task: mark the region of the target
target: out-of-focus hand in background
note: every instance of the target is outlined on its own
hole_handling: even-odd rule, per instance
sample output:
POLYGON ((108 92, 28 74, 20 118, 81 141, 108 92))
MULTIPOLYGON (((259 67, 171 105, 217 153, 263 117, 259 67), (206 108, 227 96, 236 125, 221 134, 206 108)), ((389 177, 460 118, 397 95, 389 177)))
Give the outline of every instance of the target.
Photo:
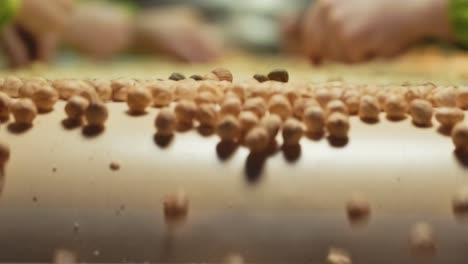
POLYGON ((216 58, 222 53, 222 43, 221 38, 213 27, 204 21, 204 19, 197 13, 195 9, 187 7, 165 7, 163 8, 155 8, 141 11, 136 19, 135 26, 135 44, 138 48, 151 53, 162 53, 185 62, 206 62, 216 58))
POLYGON ((63 40, 65 44, 87 56, 98 59, 106 59, 126 50, 129 46, 131 42, 132 32, 132 20, 130 11, 120 6, 105 2, 85 2, 78 5, 66 24, 63 34, 63 40))
POLYGON ((6 53, 7 58, 12 66, 24 66, 35 60, 49 61, 52 58, 57 47, 59 37, 58 35, 63 28, 74 6, 74 0, 22 0, 15 21, 3 30, 1 36, 1 43, 6 53))
POLYGON ((331 60, 350 62, 359 62, 374 57, 390 57, 397 54, 410 45, 428 37, 450 40, 452 36, 448 13, 448 0, 321 0, 317 0, 308 10, 303 17, 301 37, 303 54, 314 61, 331 60))

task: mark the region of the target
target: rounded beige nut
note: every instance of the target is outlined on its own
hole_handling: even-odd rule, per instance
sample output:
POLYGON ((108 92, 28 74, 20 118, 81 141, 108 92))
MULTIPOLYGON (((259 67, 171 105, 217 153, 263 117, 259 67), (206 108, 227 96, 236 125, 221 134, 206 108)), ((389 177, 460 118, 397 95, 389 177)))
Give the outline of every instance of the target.
POLYGON ((433 111, 432 104, 428 101, 421 99, 415 99, 411 101, 410 106, 410 113, 415 124, 421 126, 430 126, 432 121, 433 111))
POLYGON ((178 122, 191 124, 193 120, 195 117, 197 110, 197 105, 192 101, 186 100, 182 100, 177 103, 177 104, 175 108, 175 114, 178 122))
POLYGON ((388 118, 393 119, 401 119, 405 118, 407 111, 407 104, 406 102, 401 95, 395 94, 392 94, 388 95, 385 101, 384 109, 386 113, 388 118))
POLYGON ((60 79, 62 80, 57 80, 52 83, 53 87, 57 90, 61 99, 67 100, 71 97, 78 94, 83 88, 83 87, 87 85, 82 81, 81 80, 69 79, 60 79))
POLYGON ((271 114, 275 114, 279 116, 284 120, 288 118, 292 113, 292 108, 289 101, 285 96, 277 94, 278 95, 273 95, 270 99, 268 105, 268 110, 271 114))
POLYGON ((2 88, 2 92, 4 92, 8 95, 13 98, 15 98, 19 97, 19 91, 23 84, 23 81, 19 78, 15 76, 7 76, 4 80, 3 86, 2 88))
POLYGON ((435 102, 438 107, 455 107, 456 105, 456 98, 457 96, 455 91, 451 88, 442 88, 442 89, 438 91, 435 93, 433 98, 435 102))
POLYGON ((326 127, 331 137, 338 138, 346 138, 348 137, 348 133, 350 129, 349 119, 347 115, 346 115, 342 113, 336 112, 334 113, 333 113, 327 118, 326 123, 326 127))
POLYGON ((189 210, 189 200, 187 194, 182 190, 176 191, 178 192, 168 194, 164 197, 163 202, 163 209, 165 220, 168 222, 177 222, 181 220, 185 220, 187 218, 189 210))
POLYGON ((225 81, 232 82, 233 80, 233 76, 231 72, 228 69, 220 67, 213 70, 212 69, 212 73, 216 75, 220 81, 225 81))
POLYGON ((65 112, 68 118, 72 120, 81 120, 85 113, 85 112, 89 105, 89 101, 83 97, 81 96, 75 95, 69 99, 65 106, 65 112))
POLYGON ((274 114, 269 114, 271 115, 265 116, 260 120, 260 125, 261 125, 266 128, 268 132, 270 140, 275 140, 278 133, 280 129, 282 124, 282 120, 279 116, 274 114))
POLYGON ((129 111, 133 113, 143 113, 145 112, 147 107, 151 104, 152 100, 151 94, 149 90, 146 88, 142 86, 136 86, 130 89, 129 90, 127 96, 127 104, 129 108, 129 111))
POLYGON ((361 98, 359 108, 359 115, 362 120, 378 120, 379 118, 380 108, 378 100, 375 96, 366 95, 361 98))
POLYGON ((298 98, 296 101, 295 99, 292 109, 294 117, 299 118, 297 119, 303 120, 305 111, 309 106, 318 105, 320 104, 314 99, 306 98, 298 98))
POLYGON ((456 94, 456 103, 457 107, 464 109, 468 109, 468 87, 464 86, 463 87, 459 87, 456 94))
POLYGON ((212 104, 216 103, 216 99, 214 95, 210 92, 204 91, 199 93, 198 93, 194 99, 195 103, 199 105, 204 104, 212 104))
POLYGON ((459 188, 452 198, 452 202, 453 210, 456 214, 464 214, 468 213, 468 186, 464 186, 460 188, 459 188))
POLYGON ((307 108, 304 113, 304 122, 306 126, 307 131, 311 133, 316 134, 323 133, 325 126, 325 115, 321 107, 317 105, 315 105, 307 108))
POLYGON ((367 198, 363 194, 357 193, 353 193, 349 199, 346 204, 346 208, 348 217, 353 221, 356 220, 360 220, 364 218, 366 218, 370 215, 371 207, 369 202, 367 198))
POLYGON ((436 250, 436 246, 433 229, 429 223, 421 222, 416 224, 411 228, 410 235, 409 242, 410 240, 410 245, 414 253, 419 254, 433 254, 436 250))
POLYGON ((11 108, 10 108, 16 123, 18 124, 31 125, 36 117, 37 115, 37 109, 35 105, 31 99, 27 98, 22 98, 11 104, 11 108))
POLYGON ((39 87, 38 88, 34 93, 33 92, 32 99, 33 101, 36 105, 39 111, 43 112, 47 112, 53 110, 54 104, 58 101, 59 97, 58 93, 55 89, 48 85, 44 85, 39 87))
POLYGON ((435 117, 436 119, 442 126, 451 128, 452 127, 456 124, 463 121, 464 119, 464 113, 461 109, 449 107, 444 107, 436 109, 435 113, 435 117))
POLYGON ((264 99, 260 97, 255 97, 247 99, 244 103, 243 108, 244 111, 250 111, 254 113, 260 118, 265 114, 267 107, 266 103, 264 99))
POLYGON ((352 264, 352 261, 350 255, 345 251, 340 249, 332 248, 329 252, 327 258, 327 264, 352 264))
POLYGON ((237 97, 231 96, 223 100, 221 107, 221 111, 220 109, 221 115, 225 115, 229 114, 231 115, 238 116, 240 113, 242 109, 242 105, 241 100, 237 97))
POLYGON ((285 122, 282 129, 283 143, 285 145, 295 145, 299 144, 299 142, 303 134, 303 127, 301 122, 293 118, 288 118, 285 122))
POLYGON ((358 96, 351 96, 344 99, 344 102, 348 109, 350 115, 357 115, 359 112, 360 101, 360 97, 358 96))
POLYGON ((95 102, 100 100, 98 95, 95 90, 92 86, 85 82, 83 82, 79 90, 78 91, 77 95, 79 95, 83 97, 89 101, 91 104, 91 102, 95 102))
POLYGON ((200 123, 200 126, 205 127, 214 127, 217 125, 218 119, 218 113, 215 105, 213 104, 203 104, 198 107, 198 108, 195 119, 200 123))
POLYGON ((85 117, 88 125, 91 126, 100 127, 104 126, 105 123, 108 118, 108 110, 105 104, 101 102, 92 102, 88 107, 85 112, 85 117))
POLYGON ((239 118, 240 128, 242 133, 246 133, 258 124, 259 120, 259 118, 253 113, 249 111, 244 111, 239 114, 239 118))
POLYGON ((127 78, 120 78, 111 81, 112 95, 112 99, 115 101, 123 102, 127 100, 127 96, 129 89, 133 88, 136 84, 135 80, 127 78))
POLYGON ((315 91, 315 97, 316 99, 322 107, 323 108, 325 108, 329 101, 331 101, 333 98, 334 100, 333 95, 331 91, 325 88, 320 88, 315 91))
POLYGON ((256 153, 264 151, 268 146, 271 140, 270 139, 268 131, 264 126, 257 126, 253 128, 246 134, 244 141, 244 144, 249 148, 251 152, 256 153))
POLYGON ((5 93, 4 92, 0 92, 0 119, 6 119, 9 117, 10 111, 10 106, 12 102, 11 98, 5 93))
POLYGON ((466 150, 468 150, 468 124, 466 123, 458 123, 453 129, 451 133, 453 143, 457 149, 466 150))
POLYGON ((96 93, 100 99, 104 102, 111 100, 112 96, 112 93, 111 82, 107 80, 99 79, 94 79, 92 80, 88 80, 87 82, 94 88, 96 93))
POLYGON ((332 99, 327 105, 325 109, 326 111, 327 116, 328 116, 333 113, 338 112, 348 115, 349 112, 347 107, 342 101, 337 99, 332 99))
POLYGON ((0 167, 2 167, 7 163, 10 158, 10 148, 6 142, 0 141, 0 167))
POLYGON ((155 125, 157 129, 157 132, 163 135, 169 135, 173 134, 176 124, 176 116, 174 112, 171 108, 167 107, 162 109, 161 109, 157 115, 155 121, 155 125))
POLYGON ((236 117, 235 117, 231 115, 227 115, 227 116, 222 117, 217 126, 217 133, 221 139, 221 140, 232 141, 236 140, 238 137, 240 133, 240 126, 239 122, 236 117))
POLYGON ((162 81, 159 81, 149 84, 148 88, 150 89, 153 99, 153 105, 157 107, 162 107, 169 106, 173 99, 173 94, 170 83, 168 82, 162 81))
POLYGON ((46 83, 33 79, 28 79, 23 81, 23 85, 20 87, 19 92, 19 97, 22 98, 31 98, 36 90, 37 90, 44 85, 49 85, 46 83))

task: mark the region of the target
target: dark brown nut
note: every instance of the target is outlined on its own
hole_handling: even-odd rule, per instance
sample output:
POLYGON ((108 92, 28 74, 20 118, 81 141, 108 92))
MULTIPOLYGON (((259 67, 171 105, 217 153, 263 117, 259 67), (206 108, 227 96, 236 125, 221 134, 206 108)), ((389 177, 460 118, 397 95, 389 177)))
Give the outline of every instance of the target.
POLYGON ((189 77, 192 79, 198 81, 202 81, 203 80, 203 76, 196 74, 189 77))
POLYGON ((275 69, 268 74, 268 78, 269 80, 281 82, 286 83, 289 81, 289 73, 284 69, 275 69))
POLYGON ((256 74, 252 77, 260 83, 262 83, 268 81, 269 79, 266 75, 260 74, 256 74))
POLYGON ((169 76, 170 81, 171 80, 178 81, 186 79, 185 75, 184 75, 181 73, 175 72, 173 73, 169 76))
POLYGON ((212 69, 212 73, 216 75, 220 81, 226 81, 231 82, 233 81, 233 77, 232 73, 228 69, 221 67, 220 67, 213 70, 212 69))

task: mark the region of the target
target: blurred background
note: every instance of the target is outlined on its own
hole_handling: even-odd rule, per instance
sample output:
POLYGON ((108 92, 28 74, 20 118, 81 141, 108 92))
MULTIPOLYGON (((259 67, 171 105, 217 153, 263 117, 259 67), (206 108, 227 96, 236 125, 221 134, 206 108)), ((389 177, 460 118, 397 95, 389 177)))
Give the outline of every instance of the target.
MULTIPOLYGON (((417 21, 408 17, 424 17, 428 20, 437 20, 437 14, 429 15, 426 7, 417 9, 401 0, 396 1, 384 0, 377 2, 370 0, 331 1, 293 0, 288 1, 278 0, 179 0, 112 0, 106 1, 74 0, 0 0, 0 25, 2 20, 2 8, 6 11, 10 1, 19 3, 9 21, 2 26, 0 40, 2 51, 0 57, 0 74, 37 75, 48 77, 102 77, 111 78, 127 76, 137 78, 164 77, 174 71, 181 71, 187 74, 202 73, 215 66, 227 66, 238 76, 249 77, 256 73, 265 73, 274 68, 287 68, 294 79, 315 80, 343 79, 355 82, 378 82, 382 83, 406 81, 456 83, 464 82, 468 77, 468 59, 464 53, 450 45, 424 41, 424 45, 419 45, 423 36, 406 38, 414 32, 407 32, 403 29, 417 23, 428 25, 428 21, 417 21), (324 5, 333 2, 334 6, 325 6, 348 14, 346 20, 339 20, 342 30, 360 23, 363 29, 376 31, 361 38, 359 43, 349 44, 336 48, 336 43, 342 44, 335 34, 342 31, 325 23, 324 14, 332 14, 340 12, 324 12, 324 5), (342 55, 344 50, 353 51, 371 42, 373 35, 386 34, 392 41, 382 38, 378 47, 383 47, 388 43, 397 43, 391 53, 386 54, 384 48, 378 53, 371 51, 354 60, 327 54, 326 49, 330 47, 342 55), (311 40, 320 36, 328 39, 322 60, 318 61, 310 53, 311 40), (382 15, 388 12, 398 14, 390 18, 382 15)), ((428 6, 433 2, 446 0, 425 0, 428 6)), ((330 15, 331 25, 335 25, 334 17, 330 15)))

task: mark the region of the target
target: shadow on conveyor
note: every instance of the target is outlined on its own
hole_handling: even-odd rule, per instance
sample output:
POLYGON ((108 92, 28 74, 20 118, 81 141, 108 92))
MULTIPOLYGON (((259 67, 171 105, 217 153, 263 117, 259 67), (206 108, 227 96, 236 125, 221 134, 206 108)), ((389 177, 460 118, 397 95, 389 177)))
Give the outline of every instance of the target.
POLYGON ((133 112, 129 110, 126 110, 125 113, 129 116, 134 117, 138 117, 143 116, 148 114, 148 112, 147 111, 139 112, 133 112))
POLYGON ((349 138, 340 138, 329 136, 328 135, 327 139, 330 145, 333 147, 341 148, 346 146, 349 142, 349 138))
POLYGON ((309 139, 315 141, 319 141, 324 137, 325 133, 323 131, 319 133, 314 133, 306 131, 304 135, 309 139))
POLYGON ((16 123, 12 123, 8 125, 8 131, 14 134, 21 134, 26 132, 32 128, 34 126, 31 124, 24 124, 16 123))
POLYGON ((214 134, 215 130, 215 128, 206 126, 199 126, 198 128, 197 126, 197 131, 200 135, 204 137, 208 137, 214 134))
POLYGON ((225 161, 231 157, 239 147, 239 144, 233 141, 227 141, 223 140, 225 141, 221 141, 217 144, 216 149, 217 155, 221 161, 225 161))
POLYGON ((64 129, 69 130, 71 130, 80 127, 82 124, 81 120, 77 120, 68 118, 64 118, 61 123, 64 129))
POLYGON ((251 153, 247 156, 245 168, 246 178, 248 182, 253 184, 258 182, 262 173, 266 160, 268 156, 266 152, 261 152, 263 153, 251 153))
POLYGON ((451 136, 451 132, 452 128, 447 126, 439 126, 439 128, 437 130, 439 134, 446 136, 451 136))
POLYGON ((174 136, 173 134, 169 135, 165 134, 160 134, 158 131, 156 134, 155 132, 153 139, 155 143, 155 144, 161 148, 167 148, 170 144, 171 143, 174 136))
POLYGON ((455 157, 461 166, 462 166, 466 169, 468 169, 468 150, 456 149, 455 148, 454 152, 453 152, 455 157))
POLYGON ((288 162, 293 163, 297 161, 300 157, 302 152, 300 144, 296 144, 294 145, 283 145, 282 148, 283 154, 285 158, 288 162))
POLYGON ((82 128, 82 134, 86 137, 90 138, 95 137, 103 133, 105 129, 105 127, 103 126, 94 126, 88 125, 82 128))
POLYGON ((380 120, 379 119, 379 118, 374 119, 368 118, 360 118, 361 121, 369 125, 373 125, 378 124, 380 120))
POLYGON ((400 122, 406 120, 407 118, 406 116, 398 117, 391 117, 387 115, 386 118, 388 121, 393 122, 400 122))
POLYGON ((1 117, 0 118, 0 123, 4 123, 8 122, 9 118, 8 116, 3 116, 1 117))

